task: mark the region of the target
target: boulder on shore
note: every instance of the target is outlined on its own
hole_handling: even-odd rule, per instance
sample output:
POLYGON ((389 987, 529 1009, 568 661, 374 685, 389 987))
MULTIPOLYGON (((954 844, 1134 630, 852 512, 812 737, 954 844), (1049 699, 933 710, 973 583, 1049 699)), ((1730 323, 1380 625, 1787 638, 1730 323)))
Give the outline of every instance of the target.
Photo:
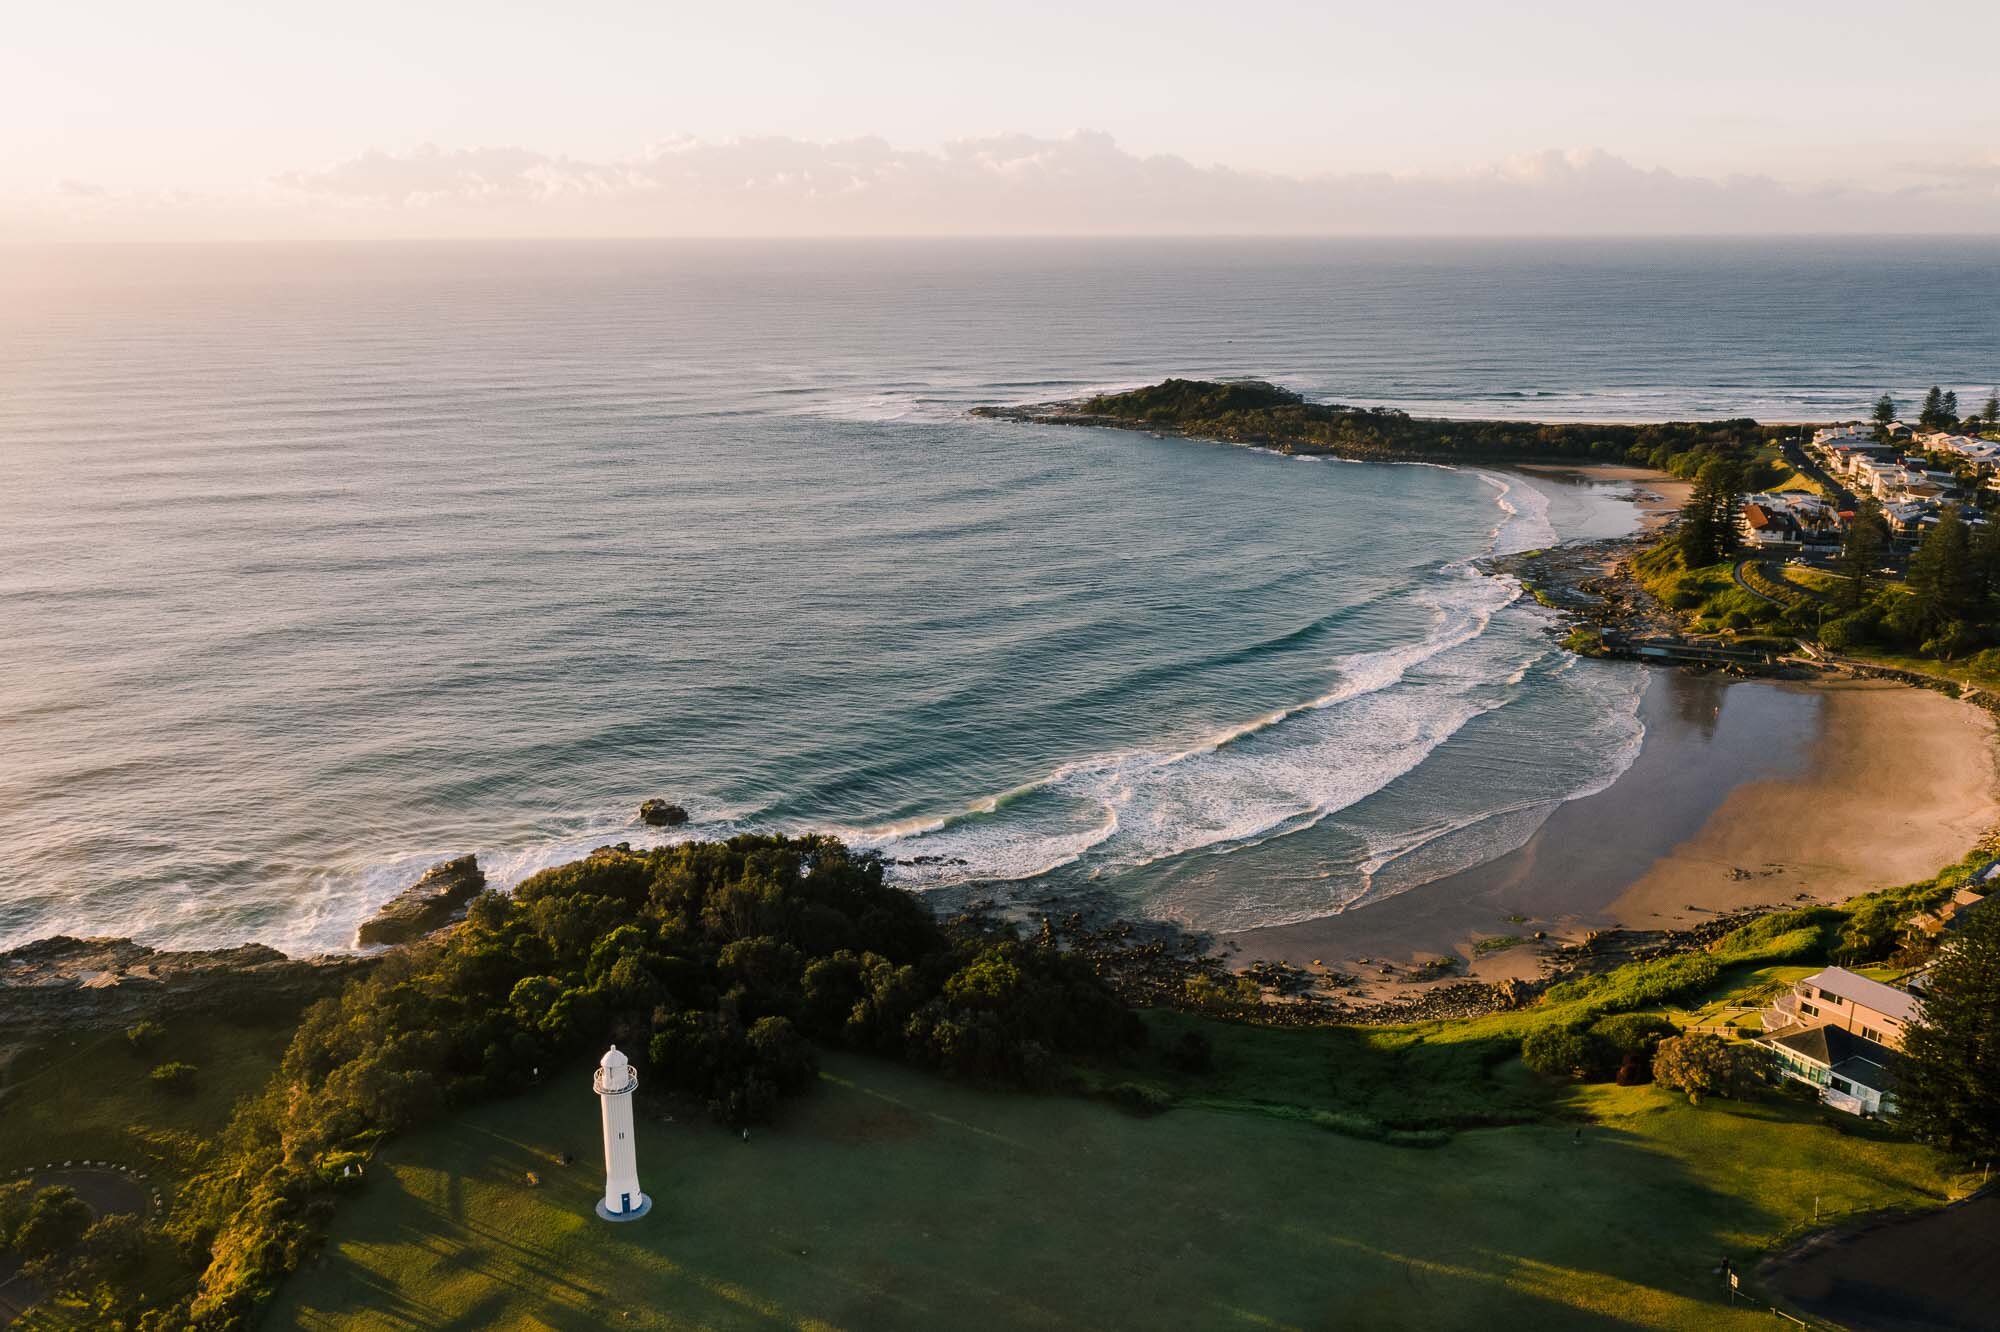
POLYGON ((418 938, 451 921, 485 885, 485 876, 470 853, 433 865, 411 886, 384 905, 374 917, 360 925, 356 939, 357 946, 396 944, 418 938))
POLYGON ((663 827, 672 827, 684 824, 689 820, 689 813, 683 806, 658 799, 650 799, 643 802, 639 810, 639 816, 642 822, 650 826, 663 827))

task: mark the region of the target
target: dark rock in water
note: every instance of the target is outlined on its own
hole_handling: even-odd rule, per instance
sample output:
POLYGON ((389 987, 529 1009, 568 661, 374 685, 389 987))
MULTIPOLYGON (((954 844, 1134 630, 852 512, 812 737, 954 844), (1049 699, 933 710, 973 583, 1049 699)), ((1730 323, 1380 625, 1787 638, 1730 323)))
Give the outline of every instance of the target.
POLYGON ((672 827, 684 824, 689 820, 689 813, 683 806, 658 799, 649 799, 640 806, 639 814, 641 821, 650 826, 672 827))
POLYGON ((473 855, 464 855, 440 863, 427 870, 414 884, 382 907, 375 917, 362 924, 357 933, 357 946, 403 943, 429 933, 453 919, 484 886, 486 880, 473 855))

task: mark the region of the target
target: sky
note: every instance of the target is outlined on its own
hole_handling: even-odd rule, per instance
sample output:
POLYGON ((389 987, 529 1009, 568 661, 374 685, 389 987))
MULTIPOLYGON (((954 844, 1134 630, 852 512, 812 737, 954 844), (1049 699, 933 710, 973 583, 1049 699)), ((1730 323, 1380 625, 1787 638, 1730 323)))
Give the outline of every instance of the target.
POLYGON ((348 0, 338 5, 280 0, 91 0, 15 7, 0 59, 0 239, 501 235, 1479 231, 2000 231, 2000 5, 1984 0, 1679 3, 1290 3, 1279 0, 1017 3, 640 3, 636 0, 348 0))

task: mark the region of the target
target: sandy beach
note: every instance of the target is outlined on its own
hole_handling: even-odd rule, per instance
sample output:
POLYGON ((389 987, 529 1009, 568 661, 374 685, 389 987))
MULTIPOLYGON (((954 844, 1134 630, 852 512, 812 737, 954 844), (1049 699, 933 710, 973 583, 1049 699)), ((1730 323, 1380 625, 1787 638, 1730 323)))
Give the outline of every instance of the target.
POLYGON ((1560 806, 1524 846, 1493 861, 1335 916, 1228 936, 1235 960, 1268 959, 1365 975, 1383 998, 1409 989, 1379 972, 1456 952, 1482 980, 1536 975, 1540 954, 1533 943, 1477 954, 1477 941, 1546 933, 1554 941, 1605 927, 1653 929, 1687 925, 1706 915, 1807 900, 1837 902, 1862 891, 1921 878, 1958 858, 2000 821, 1992 715, 1934 692, 1883 682, 1780 683, 1655 670, 1642 706, 1647 738, 1631 767, 1605 790, 1560 806))
POLYGON ((1521 464, 1516 470, 1534 476, 1540 476, 1572 484, 1628 487, 1644 532, 1655 530, 1678 512, 1693 490, 1693 483, 1652 468, 1610 463, 1594 464, 1521 464))
MULTIPOLYGON (((1748 680, 1655 669, 1640 706, 1646 738, 1630 768, 1604 790, 1560 805, 1522 846, 1493 860, 1331 916, 1223 936, 1234 961, 1269 960, 1356 977, 1372 1000, 1407 996, 1413 987, 1403 977, 1412 965, 1455 954, 1478 979, 1533 978, 1546 948, 1603 928, 1646 930, 1686 927, 1706 916, 1807 901, 1838 902, 1863 891, 1928 877, 2000 825, 2000 784, 1993 715, 1934 692, 1886 682, 1748 680)), ((1650 469, 1616 465, 1528 466, 1516 470, 1573 488, 1616 490, 1636 502, 1645 531, 1664 524, 1686 499, 1692 484, 1650 469)))

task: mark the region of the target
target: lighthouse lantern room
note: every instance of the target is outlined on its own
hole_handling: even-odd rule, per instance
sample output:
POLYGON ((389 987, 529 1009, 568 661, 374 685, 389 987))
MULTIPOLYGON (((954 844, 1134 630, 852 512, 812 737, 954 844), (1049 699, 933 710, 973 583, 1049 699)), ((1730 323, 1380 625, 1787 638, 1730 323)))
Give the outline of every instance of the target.
POLYGON ((638 1081, 627 1057, 613 1045, 603 1057, 592 1081, 600 1102, 606 1175, 605 1194, 596 1207, 599 1216, 610 1221, 631 1221, 648 1213, 652 1201, 641 1191, 637 1175, 632 1096, 638 1081))

